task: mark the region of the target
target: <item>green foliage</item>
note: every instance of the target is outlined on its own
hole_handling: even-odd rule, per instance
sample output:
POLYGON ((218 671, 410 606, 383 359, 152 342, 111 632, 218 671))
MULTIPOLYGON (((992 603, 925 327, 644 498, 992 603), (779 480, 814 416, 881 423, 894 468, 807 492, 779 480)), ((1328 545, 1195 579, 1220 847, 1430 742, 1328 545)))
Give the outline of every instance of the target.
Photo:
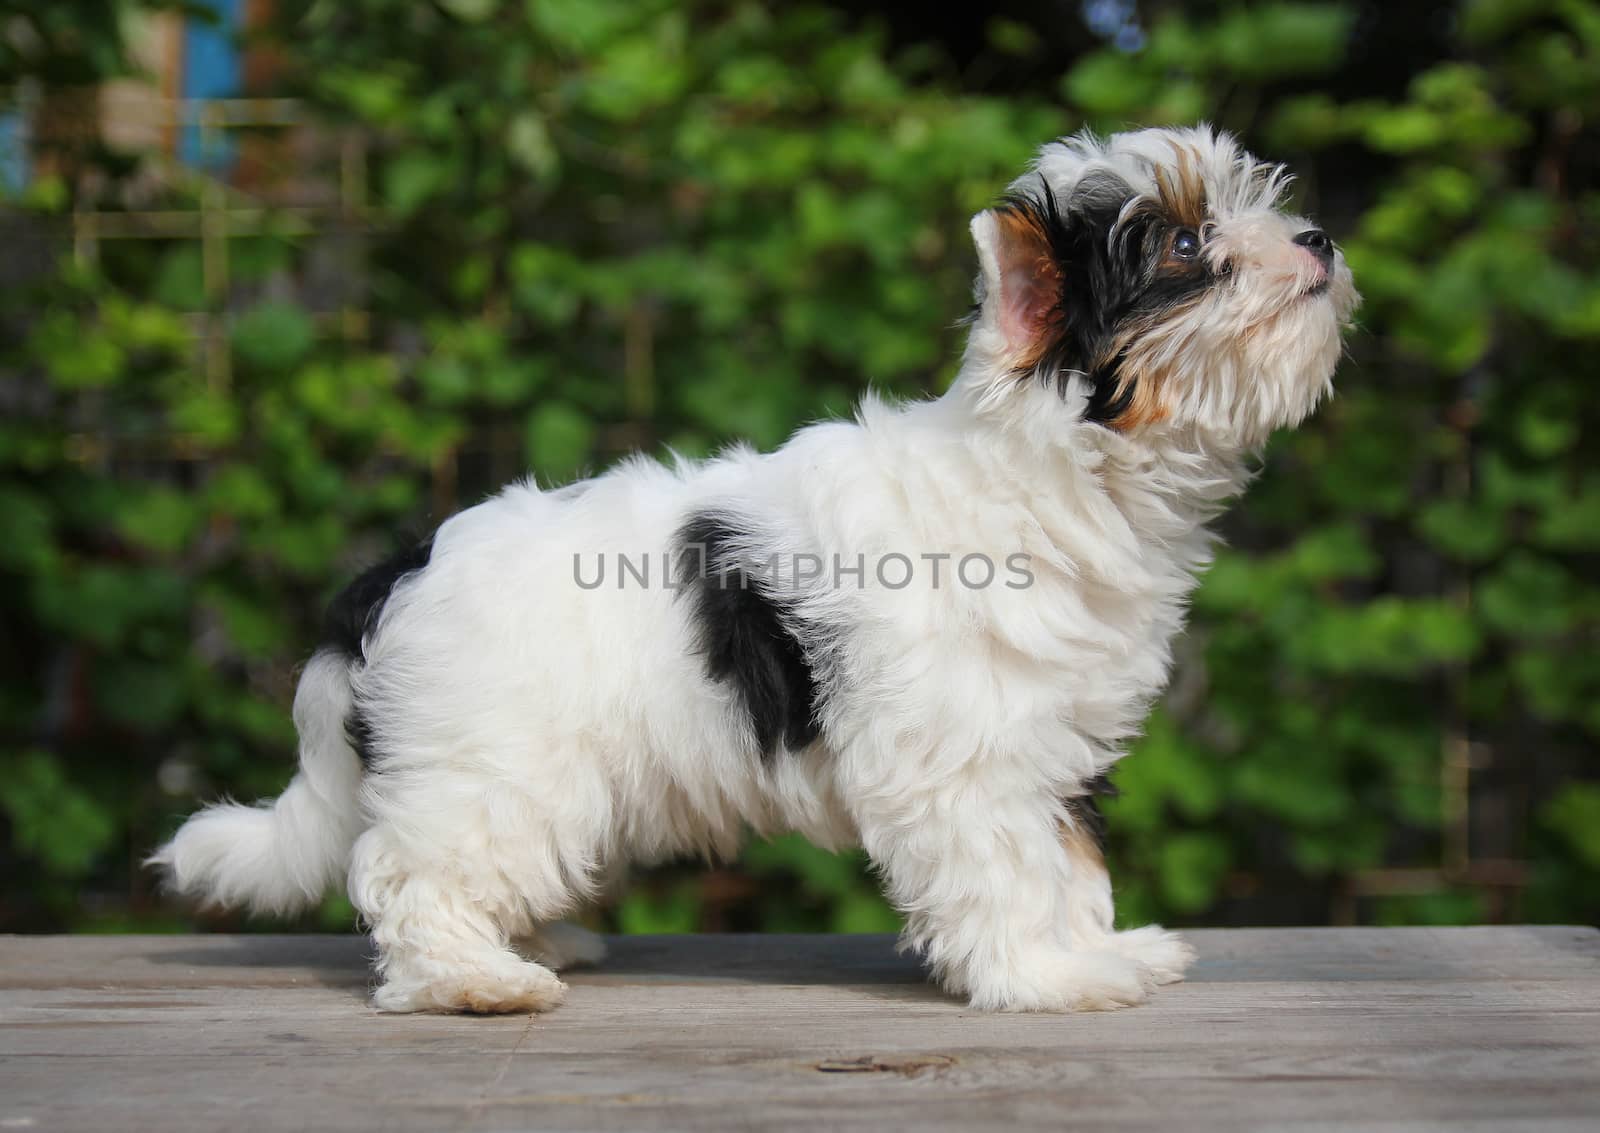
MULTIPOLYGON (((869 385, 909 396, 939 391, 951 376, 972 273, 964 226, 1045 139, 1076 127, 1213 120, 1296 166, 1307 207, 1330 216, 1367 299, 1337 399, 1309 427, 1279 439, 1196 603, 1173 694, 1117 776, 1123 795, 1106 803, 1124 918, 1216 919, 1256 886, 1276 894, 1286 919, 1322 918, 1348 878, 1379 865, 1431 865, 1445 853, 1441 752, 1463 736, 1498 766, 1535 747, 1562 774, 1539 794, 1529 838, 1529 915, 1593 920, 1600 912, 1594 748, 1600 731, 1600 592, 1592 578, 1600 518, 1589 363, 1600 331, 1600 196, 1580 177, 1600 107, 1600 4, 1575 0, 1473 0, 1458 6, 1458 51, 1381 97, 1341 97, 1359 64, 1354 4, 1162 5, 1141 51, 1086 54, 1058 82, 1061 102, 970 93, 931 50, 894 51, 885 36, 820 7, 652 0, 359 0, 279 5, 286 89, 372 142, 367 338, 333 334, 336 316, 277 298, 320 248, 316 239, 235 239, 227 334, 199 349, 190 318, 212 308, 197 241, 149 242, 0 291, 0 365, 29 391, 0 422, 0 802, 14 875, 33 879, 5 919, 33 927, 170 925, 130 867, 200 796, 273 794, 293 770, 288 698, 326 596, 401 530, 437 521, 441 491, 463 502, 526 470, 557 483, 639 449, 700 454, 740 436, 769 447, 806 419, 843 411, 869 385)), ((825 854, 792 837, 752 846, 734 874, 662 873, 623 900, 611 923, 632 931, 687 931, 706 924, 864 932, 894 925, 860 856, 825 854)), ((49 93, 125 72, 125 2, 23 6, 36 53, 0 55, 0 89, 31 76, 49 93)), ((1382 898, 1362 915, 1430 923, 1488 916, 1492 894, 1457 876, 1429 895, 1382 898)), ((55 224, 83 186, 45 175, 13 207, 55 224)), ((1018 58, 1039 48, 1032 28, 998 23, 990 41, 1018 58)), ((101 155, 108 178, 138 169, 134 155, 101 155)), ((349 906, 333 900, 315 924, 348 923, 349 906)))
POLYGON ((107 850, 118 829, 108 808, 71 783, 55 758, 42 751, 29 750, 8 758, 0 767, 0 804, 11 823, 14 839, 20 849, 40 862, 53 876, 73 881, 88 873, 96 858, 107 850))

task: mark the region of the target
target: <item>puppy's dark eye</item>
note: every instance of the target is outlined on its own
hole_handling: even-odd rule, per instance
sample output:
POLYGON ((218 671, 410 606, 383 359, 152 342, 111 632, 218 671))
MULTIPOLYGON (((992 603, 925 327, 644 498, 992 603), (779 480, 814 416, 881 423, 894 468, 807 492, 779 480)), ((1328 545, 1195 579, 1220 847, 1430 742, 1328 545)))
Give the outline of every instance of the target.
POLYGON ((1188 260, 1195 258, 1201 250, 1201 238, 1195 231, 1188 229, 1181 229, 1174 236, 1172 246, 1172 255, 1175 259, 1188 260))

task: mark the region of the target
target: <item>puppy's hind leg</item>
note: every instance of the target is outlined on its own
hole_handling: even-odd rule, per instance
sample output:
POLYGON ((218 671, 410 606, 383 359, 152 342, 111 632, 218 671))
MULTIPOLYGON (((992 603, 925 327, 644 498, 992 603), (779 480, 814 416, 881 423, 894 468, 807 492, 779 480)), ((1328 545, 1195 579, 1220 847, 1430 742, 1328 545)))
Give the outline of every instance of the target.
POLYGON ((561 1002, 567 989, 551 969, 518 956, 508 945, 507 923, 517 902, 500 892, 495 870, 478 868, 457 849, 425 855, 409 853, 392 828, 380 825, 368 830, 356 843, 350 877, 351 900, 368 924, 378 951, 379 984, 373 1002, 381 1010, 395 1012, 523 1013, 549 1011, 561 1002))

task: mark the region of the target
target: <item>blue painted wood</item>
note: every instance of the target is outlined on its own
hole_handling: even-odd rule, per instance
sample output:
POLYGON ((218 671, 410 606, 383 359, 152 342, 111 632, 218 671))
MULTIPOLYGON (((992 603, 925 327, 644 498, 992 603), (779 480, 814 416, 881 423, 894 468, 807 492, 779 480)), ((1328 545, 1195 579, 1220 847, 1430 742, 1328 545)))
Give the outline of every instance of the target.
MULTIPOLYGON (((237 97, 242 91, 242 57, 237 39, 242 27, 244 0, 201 0, 201 6, 211 10, 212 19, 192 17, 185 22, 183 65, 180 86, 180 96, 187 100, 205 100, 237 97)), ((202 131, 198 113, 191 113, 180 132, 177 155, 185 163, 217 174, 230 169, 236 158, 236 147, 225 134, 207 139, 202 131)))

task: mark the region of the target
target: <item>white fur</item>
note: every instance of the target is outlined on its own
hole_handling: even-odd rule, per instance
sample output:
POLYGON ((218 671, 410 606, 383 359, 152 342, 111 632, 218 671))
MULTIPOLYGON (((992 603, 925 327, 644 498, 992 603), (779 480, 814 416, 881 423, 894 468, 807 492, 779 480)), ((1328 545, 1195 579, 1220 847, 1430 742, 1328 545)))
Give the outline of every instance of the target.
POLYGON ((150 859, 166 869, 176 891, 222 905, 247 905, 260 912, 285 913, 318 899, 344 872, 350 849, 363 826, 358 804, 362 769, 345 736, 344 721, 351 706, 347 664, 334 653, 320 652, 309 661, 298 687, 292 714, 300 737, 300 772, 277 800, 254 807, 227 803, 211 806, 186 822, 175 839, 150 859))
MULTIPOLYGON (((1275 426, 1297 422, 1326 390, 1354 295, 1341 259, 1327 295, 1298 298, 1315 277, 1308 255, 1287 241, 1303 224, 1273 212, 1282 178, 1208 132, 1152 131, 1047 145, 1036 167, 1060 194, 1097 163, 1142 186, 1184 146, 1205 170, 1218 244, 1237 263, 1234 287, 1168 333, 1182 372, 1168 420, 1125 433, 1081 421, 1083 389, 1061 396, 1045 382, 1003 382, 1003 338, 986 304, 953 389, 939 401, 893 406, 868 398, 855 421, 813 425, 767 456, 739 447, 705 463, 629 460, 599 478, 556 492, 518 483, 439 528, 428 567, 398 585, 365 643, 366 664, 335 672, 331 654, 312 660, 296 703, 303 772, 271 809, 223 807, 202 812, 158 855, 183 891, 271 910, 308 901, 341 871, 379 947, 384 1009, 542 1010, 559 1001, 564 985, 511 943, 556 962, 598 958, 593 941, 549 926, 597 895, 631 862, 734 853, 745 834, 796 830, 823 847, 864 846, 906 922, 905 943, 923 954, 944 986, 984 1009, 1057 1010, 1122 1006, 1181 976, 1193 953, 1159 928, 1115 934, 1105 869, 1063 847, 1069 800, 1118 759, 1165 681, 1187 598, 1212 551, 1205 524, 1245 482, 1244 458, 1275 426), (659 583, 662 561, 686 517, 702 507, 743 518, 752 562, 775 549, 869 564, 862 585, 786 575, 780 585, 826 646, 822 739, 803 750, 758 758, 737 692, 707 677, 689 602, 659 583), (1027 555, 1030 587, 952 585, 949 571, 964 554, 1027 555), (870 565, 886 554, 949 554, 938 589, 923 568, 903 590, 880 585, 870 565), (579 587, 573 568, 649 555, 652 585, 579 587), (379 766, 362 778, 342 733, 352 689, 373 728, 379 766)), ((1000 285, 984 219, 973 225, 987 287, 1000 285)))

